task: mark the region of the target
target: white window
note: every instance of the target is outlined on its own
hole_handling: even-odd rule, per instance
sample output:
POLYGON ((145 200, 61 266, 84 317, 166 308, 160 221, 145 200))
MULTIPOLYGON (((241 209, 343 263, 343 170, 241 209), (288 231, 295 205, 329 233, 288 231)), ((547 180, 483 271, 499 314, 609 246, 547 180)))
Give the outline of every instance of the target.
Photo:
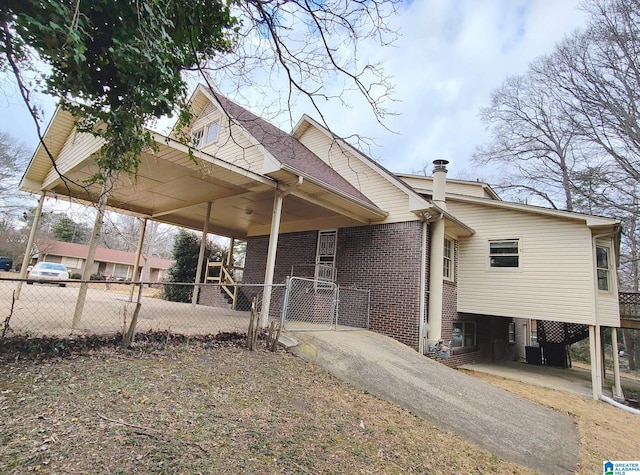
POLYGON ((607 291, 609 290, 609 249, 605 247, 596 247, 596 262, 597 272, 598 290, 607 291))
POLYGON ((210 124, 209 124, 206 129, 206 139, 205 144, 209 144, 214 142, 218 140, 219 132, 219 124, 218 122, 214 122, 210 124))
POLYGON ((448 280, 454 280, 455 276, 454 261, 454 241, 451 239, 445 238, 444 243, 444 252, 443 273, 443 277, 448 280))
POLYGON ((197 149, 214 142, 218 140, 219 134, 219 122, 213 122, 202 128, 196 130, 192 132, 192 146, 197 149))
POLYGON ((192 146, 197 149, 201 148, 203 144, 204 140, 204 129, 199 129, 193 132, 192 133, 192 146))
POLYGON ((476 346, 476 323, 469 321, 453 322, 452 341, 452 347, 457 348, 470 348, 476 346))
POLYGON ((519 251, 519 239, 509 239, 507 240, 495 240, 489 241, 489 255, 490 267, 497 268, 517 268, 520 266, 519 251))

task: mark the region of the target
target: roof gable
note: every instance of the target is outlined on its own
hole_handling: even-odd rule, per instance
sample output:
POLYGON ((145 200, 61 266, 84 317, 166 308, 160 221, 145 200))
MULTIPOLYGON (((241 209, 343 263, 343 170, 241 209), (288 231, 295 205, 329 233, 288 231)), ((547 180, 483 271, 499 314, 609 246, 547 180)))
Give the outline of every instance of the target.
POLYGON ((370 206, 376 206, 373 202, 294 137, 216 92, 199 85, 191 100, 198 104, 198 108, 195 112, 203 113, 206 107, 197 96, 201 93, 217 103, 232 123, 239 126, 255 140, 269 155, 265 157, 267 168, 264 174, 269 174, 269 169, 285 167, 291 171, 299 173, 326 185, 370 206))
POLYGON ((329 139, 336 142, 342 148, 373 171, 382 177, 393 186, 407 195, 410 210, 414 212, 423 211, 433 206, 428 200, 418 193, 410 186, 379 163, 334 134, 326 128, 310 117, 305 114, 298 123, 294 129, 292 135, 297 138, 303 135, 307 128, 312 127, 319 131, 329 139))

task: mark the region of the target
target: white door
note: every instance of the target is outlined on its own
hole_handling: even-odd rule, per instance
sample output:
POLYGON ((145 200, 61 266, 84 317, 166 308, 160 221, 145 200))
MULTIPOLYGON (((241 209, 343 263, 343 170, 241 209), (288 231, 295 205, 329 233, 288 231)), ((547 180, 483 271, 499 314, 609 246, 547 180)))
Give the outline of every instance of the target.
POLYGON ((318 236, 318 240, 316 260, 315 276, 316 280, 321 280, 333 282, 335 281, 335 260, 337 240, 337 230, 320 230, 318 236))

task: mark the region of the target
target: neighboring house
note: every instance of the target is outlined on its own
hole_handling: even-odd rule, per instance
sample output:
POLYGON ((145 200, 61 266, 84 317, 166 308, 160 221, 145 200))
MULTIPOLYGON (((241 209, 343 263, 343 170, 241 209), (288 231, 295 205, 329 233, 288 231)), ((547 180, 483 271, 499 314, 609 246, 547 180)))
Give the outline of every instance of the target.
MULTIPOLYGON (((95 260, 91 269, 91 273, 116 280, 139 280, 145 264, 144 256, 140 258, 138 276, 134 278, 133 274, 136 255, 135 253, 97 247, 95 256, 95 260)), ((70 273, 83 273, 89 248, 87 245, 44 239, 40 239, 36 241, 37 260, 64 264, 70 273)), ((162 280, 168 268, 174 263, 170 260, 152 257, 148 261, 149 277, 142 277, 146 282, 158 282, 162 280)))
MULTIPOLYGON (((433 177, 392 174, 305 114, 290 135, 205 87, 199 86, 192 97, 193 127, 180 131, 193 137, 193 150, 174 139, 155 134, 157 149, 143 154, 136 182, 121 176, 110 192, 107 205, 135 215, 247 241, 244 281, 250 283, 281 283, 295 269, 315 269, 310 275, 331 279, 343 285, 371 290, 370 328, 394 338, 426 354, 440 341, 452 342, 450 365, 490 359, 513 359, 523 356, 530 339, 530 320, 580 326, 591 337, 593 361, 600 361, 600 332, 603 327, 620 327, 616 275, 620 223, 616 220, 502 201, 487 184, 446 179, 446 162, 436 160, 433 177)), ((85 191, 75 186, 94 174, 94 154, 103 143, 91 135, 76 133, 71 115, 58 109, 43 139, 58 162, 55 170, 42 146, 37 150, 19 188, 29 192, 69 194, 81 200, 85 191), (72 179, 63 182, 58 171, 72 179)), ((269 292, 264 293, 262 308, 265 315, 271 311, 269 292)))

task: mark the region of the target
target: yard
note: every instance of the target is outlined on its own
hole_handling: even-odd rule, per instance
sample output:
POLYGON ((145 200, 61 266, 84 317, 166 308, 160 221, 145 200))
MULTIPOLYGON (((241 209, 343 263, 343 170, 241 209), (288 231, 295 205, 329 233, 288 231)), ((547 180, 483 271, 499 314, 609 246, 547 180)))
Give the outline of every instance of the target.
MULTIPOLYGON (((21 359, 0 365, 0 473, 11 473, 207 473, 531 473, 526 469, 503 461, 443 431, 397 407, 344 384, 323 371, 283 351, 273 353, 262 350, 249 352, 236 343, 202 343, 173 346, 158 345, 144 351, 103 348, 72 358, 35 362, 21 359)), ((493 378, 491 382, 575 416, 581 440, 579 473, 597 473, 604 459, 637 460, 640 424, 629 422, 634 416, 609 406, 556 391, 532 387, 493 378)))

